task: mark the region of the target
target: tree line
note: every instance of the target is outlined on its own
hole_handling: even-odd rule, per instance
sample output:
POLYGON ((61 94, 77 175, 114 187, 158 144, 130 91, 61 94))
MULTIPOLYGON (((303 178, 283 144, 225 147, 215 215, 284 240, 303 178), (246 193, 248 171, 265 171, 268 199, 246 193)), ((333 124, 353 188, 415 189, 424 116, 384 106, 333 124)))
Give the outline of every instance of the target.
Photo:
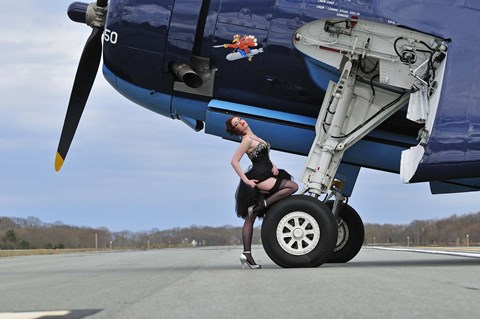
MULTIPOLYGON (((123 249, 137 249, 188 246, 212 246, 241 244, 241 227, 225 226, 221 227, 193 226, 186 228, 176 228, 165 230, 154 229, 147 231, 134 232, 127 230, 113 233, 104 227, 99 228, 81 227, 66 225, 61 222, 45 223, 35 217, 22 218, 12 217, 0 217, 0 249, 37 249, 42 248, 53 249, 74 248, 123 249)), ((260 243, 260 232, 258 228, 254 232, 253 242, 260 243)))
POLYGON ((367 224, 365 228, 365 244, 385 244, 425 246, 429 245, 448 246, 480 245, 480 211, 479 213, 460 215, 461 216, 454 215, 448 218, 431 220, 415 220, 407 225, 379 224, 367 224))
MULTIPOLYGON (((37 249, 42 248, 53 249, 74 248, 123 249, 138 249, 189 246, 241 245, 241 227, 227 226, 218 227, 200 226, 195 225, 185 228, 176 228, 165 230, 154 229, 147 231, 134 232, 126 230, 118 232, 112 232, 104 227, 96 228, 65 225, 61 222, 45 223, 35 217, 22 218, 12 217, 0 217, 0 249, 37 249)), ((480 244, 480 212, 459 216, 455 215, 447 218, 431 220, 416 220, 407 225, 381 224, 365 224, 365 244, 414 245, 433 245, 452 246, 475 245, 480 244)), ((260 228, 256 227, 254 234, 253 243, 260 243, 260 228)))

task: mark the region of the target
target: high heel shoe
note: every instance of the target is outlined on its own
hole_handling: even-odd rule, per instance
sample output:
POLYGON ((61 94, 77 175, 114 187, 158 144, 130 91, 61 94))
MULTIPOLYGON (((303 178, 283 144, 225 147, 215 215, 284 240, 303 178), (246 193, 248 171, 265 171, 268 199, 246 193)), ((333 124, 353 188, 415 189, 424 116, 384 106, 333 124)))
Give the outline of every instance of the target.
POLYGON ((266 200, 262 197, 259 203, 255 205, 248 207, 248 216, 251 217, 251 216, 256 215, 262 210, 266 208, 267 208, 267 204, 266 200))
POLYGON ((260 265, 254 264, 249 262, 246 257, 245 254, 246 253, 250 254, 250 252, 245 252, 240 255, 240 261, 242 265, 242 269, 246 268, 245 267, 245 263, 250 269, 260 269, 263 267, 260 265))

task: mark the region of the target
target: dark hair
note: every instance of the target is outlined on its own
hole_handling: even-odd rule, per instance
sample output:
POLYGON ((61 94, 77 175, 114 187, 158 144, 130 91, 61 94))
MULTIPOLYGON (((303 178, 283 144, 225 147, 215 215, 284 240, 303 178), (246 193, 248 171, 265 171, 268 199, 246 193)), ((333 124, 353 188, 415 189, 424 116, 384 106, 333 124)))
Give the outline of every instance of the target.
POLYGON ((232 121, 236 116, 231 116, 226 122, 226 132, 230 134, 231 135, 237 135, 237 136, 241 135, 241 134, 235 126, 233 126, 232 121))

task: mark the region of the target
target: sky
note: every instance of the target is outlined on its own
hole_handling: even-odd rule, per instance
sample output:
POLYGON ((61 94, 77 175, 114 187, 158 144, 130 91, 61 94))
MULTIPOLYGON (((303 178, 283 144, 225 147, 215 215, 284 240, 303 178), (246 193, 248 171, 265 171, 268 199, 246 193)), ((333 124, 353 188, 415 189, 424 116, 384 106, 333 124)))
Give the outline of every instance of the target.
MULTIPOLYGON (((91 30, 88 26, 70 21, 66 13, 70 1, 58 0, 45 1, 29 0, 3 2, 0 14, 0 216, 21 217, 34 216, 47 223, 62 222, 73 226, 105 227, 112 231, 138 231, 196 226, 240 226, 244 223, 234 212, 234 193, 239 180, 229 163, 238 144, 200 132, 196 133, 181 122, 169 119, 145 109, 124 98, 107 83, 100 69, 62 171, 54 171, 54 159, 79 58, 91 30)), ((349 204, 356 209, 365 223, 382 223, 407 224, 414 220, 436 219, 480 211, 479 192, 441 195, 431 195, 427 183, 402 185, 399 175, 362 168, 349 204)), ((279 167, 285 169, 299 179, 306 157, 271 151, 271 159, 279 167)), ((245 169, 250 163, 245 156, 241 163, 245 169)))

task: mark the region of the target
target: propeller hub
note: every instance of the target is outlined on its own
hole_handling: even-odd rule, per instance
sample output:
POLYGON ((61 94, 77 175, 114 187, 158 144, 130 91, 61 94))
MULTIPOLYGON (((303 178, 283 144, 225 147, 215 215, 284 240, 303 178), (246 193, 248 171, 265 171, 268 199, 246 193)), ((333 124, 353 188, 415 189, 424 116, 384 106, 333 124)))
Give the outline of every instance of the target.
POLYGON ((68 16, 72 21, 80 23, 86 23, 86 17, 88 5, 88 3, 79 2, 75 2, 71 4, 70 4, 67 11, 68 16))
POLYGON ((107 4, 100 1, 99 2, 90 4, 81 2, 75 2, 71 4, 68 8, 67 13, 69 17, 72 21, 80 23, 84 23, 92 27, 103 28, 105 23, 105 19, 107 11, 107 4))
MULTIPOLYGON (((100 1, 96 4, 92 3, 89 5, 89 9, 91 7, 93 11, 93 13, 91 13, 91 17, 93 17, 93 19, 89 24, 89 21, 87 20, 87 24, 93 27, 102 28, 102 30, 104 26, 108 7, 106 5, 104 6, 100 6, 100 1)), ((89 11, 87 9, 87 19, 88 19, 89 15, 89 11)))

